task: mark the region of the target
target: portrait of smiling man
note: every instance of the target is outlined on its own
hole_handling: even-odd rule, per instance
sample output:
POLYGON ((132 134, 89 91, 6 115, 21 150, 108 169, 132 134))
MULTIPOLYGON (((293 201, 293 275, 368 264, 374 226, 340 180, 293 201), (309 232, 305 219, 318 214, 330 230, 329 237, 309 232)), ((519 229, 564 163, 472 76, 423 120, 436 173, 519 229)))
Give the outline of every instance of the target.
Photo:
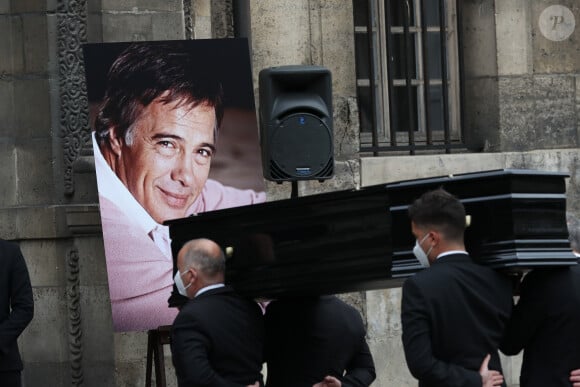
MULTIPOLYGON (((176 42, 147 42, 127 44, 114 60, 106 76, 104 95, 96 110, 94 119, 93 144, 114 329, 118 331, 145 330, 171 324, 177 313, 176 308, 169 308, 167 302, 172 290, 173 265, 168 228, 162 224, 168 220, 186 217, 195 213, 256 203, 265 201, 265 193, 259 190, 234 188, 210 178, 210 169, 217 150, 218 133, 224 114, 224 89, 208 56, 191 48, 196 42, 176 42)), ((206 41, 199 44, 211 48, 211 42, 206 41)))
POLYGON ((195 106, 185 100, 179 100, 172 102, 164 102, 163 95, 154 100, 146 107, 124 136, 118 137, 113 129, 109 129, 105 134, 103 155, 108 164, 137 200, 158 223, 171 219, 184 217, 187 209, 199 195, 207 179, 212 156, 215 151, 214 128, 216 124, 215 108, 204 101, 195 106))

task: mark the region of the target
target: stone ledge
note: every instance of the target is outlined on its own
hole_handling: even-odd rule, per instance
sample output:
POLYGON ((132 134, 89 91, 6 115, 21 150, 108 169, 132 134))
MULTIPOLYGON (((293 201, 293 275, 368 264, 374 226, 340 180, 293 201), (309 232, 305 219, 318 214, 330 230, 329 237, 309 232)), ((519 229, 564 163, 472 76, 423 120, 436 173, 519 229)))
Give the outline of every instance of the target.
POLYGON ((98 204, 88 204, 86 205, 76 205, 20 207, 15 207, 0 209, 0 217, 2 221, 0 225, 0 236, 5 239, 12 240, 64 238, 81 235, 101 235, 101 226, 99 208, 98 204))

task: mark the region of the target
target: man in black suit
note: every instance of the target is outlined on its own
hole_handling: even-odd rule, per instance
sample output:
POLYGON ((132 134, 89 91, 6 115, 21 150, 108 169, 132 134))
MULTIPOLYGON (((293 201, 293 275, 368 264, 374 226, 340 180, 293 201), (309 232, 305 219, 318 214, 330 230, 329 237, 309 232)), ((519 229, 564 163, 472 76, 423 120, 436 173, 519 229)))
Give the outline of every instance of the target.
POLYGON ((334 296, 308 297, 280 299, 272 302, 267 306, 265 318, 266 322, 266 341, 267 387, 310 387, 369 386, 375 378, 374 362, 365 338, 366 332, 361 316, 357 310, 334 296))
POLYGON ((216 387, 239 386, 262 386, 262 374, 264 332, 263 317, 260 307, 254 302, 238 296, 230 287, 224 285, 225 258, 222 250, 216 243, 207 239, 196 239, 185 244, 178 254, 177 261, 178 271, 175 276, 175 283, 180 293, 190 299, 181 309, 173 324, 171 339, 172 360, 175 368, 179 386, 183 387, 200 386, 216 387))
POLYGON ((414 252, 422 265, 431 267, 407 279, 403 285, 402 312, 403 344, 408 367, 413 376, 418 379, 420 387, 437 386, 494 386, 503 384, 500 360, 497 351, 510 315, 512 306, 512 287, 509 279, 489 268, 476 264, 464 250, 464 232, 466 225, 465 209, 459 200, 441 188, 424 194, 408 208, 413 234, 417 239, 414 252))
MULTIPOLYGON (((580 265, 570 267, 533 270, 525 276, 520 286, 520 298, 512 313, 505 340, 500 348, 506 355, 515 355, 523 349, 523 360, 520 377, 520 385, 524 387, 545 386, 555 387, 564 386, 569 387, 576 375, 570 372, 580 367, 580 265)), ((570 238, 572 249, 578 249, 579 224, 575 219, 569 218, 570 238)))
POLYGON ((26 263, 18 245, 0 239, 0 370, 0 385, 8 387, 13 387, 21 386, 21 373, 23 366, 17 344, 17 339, 33 318, 33 295, 26 263))

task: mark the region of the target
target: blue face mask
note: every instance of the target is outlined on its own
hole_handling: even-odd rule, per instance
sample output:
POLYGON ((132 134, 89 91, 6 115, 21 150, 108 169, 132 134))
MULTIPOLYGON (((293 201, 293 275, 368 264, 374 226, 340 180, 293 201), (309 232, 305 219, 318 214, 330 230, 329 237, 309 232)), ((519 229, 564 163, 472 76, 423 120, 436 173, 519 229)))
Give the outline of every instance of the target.
POLYGON ((183 296, 188 297, 186 289, 192 285, 191 281, 186 287, 184 284, 182 278, 183 275, 187 273, 187 271, 181 273, 177 271, 174 277, 174 281, 178 290, 179 294, 183 296))
POLYGON ((413 252, 415 256, 423 267, 427 267, 431 266, 429 261, 428 256, 431 251, 433 247, 432 245, 426 253, 422 249, 421 245, 425 240, 429 234, 427 233, 421 240, 420 242, 416 240, 416 243, 413 249, 413 252))

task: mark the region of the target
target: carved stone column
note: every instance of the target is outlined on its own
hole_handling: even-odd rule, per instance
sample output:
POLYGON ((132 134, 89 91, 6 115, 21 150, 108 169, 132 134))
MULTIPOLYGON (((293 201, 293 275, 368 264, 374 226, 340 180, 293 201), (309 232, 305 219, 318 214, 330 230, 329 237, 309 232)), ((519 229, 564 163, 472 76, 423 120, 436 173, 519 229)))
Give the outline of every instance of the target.
POLYGON ((74 192, 73 165, 78 157, 83 146, 90 138, 88 114, 88 104, 82 50, 82 44, 87 41, 87 0, 57 0, 57 33, 58 67, 60 110, 60 135, 63 141, 64 191, 66 195, 72 196, 74 192))
POLYGON ((84 377, 83 378, 82 358, 83 354, 82 341, 81 316, 79 284, 79 256, 77 248, 73 247, 69 251, 67 255, 67 284, 66 288, 67 300, 67 304, 69 315, 69 344, 71 371, 71 386, 82 386, 84 377))

